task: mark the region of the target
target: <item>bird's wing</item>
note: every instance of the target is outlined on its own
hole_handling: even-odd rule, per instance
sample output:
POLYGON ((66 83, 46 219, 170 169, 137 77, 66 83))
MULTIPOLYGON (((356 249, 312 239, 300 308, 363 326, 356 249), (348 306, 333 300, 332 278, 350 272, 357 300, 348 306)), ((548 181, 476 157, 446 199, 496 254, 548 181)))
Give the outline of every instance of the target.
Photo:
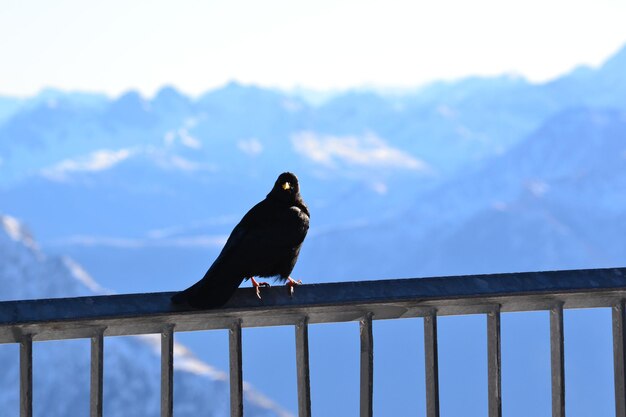
POLYGON ((205 274, 203 278, 185 290, 176 294, 173 299, 177 304, 186 302, 199 307, 208 307, 213 300, 221 300, 223 296, 230 295, 239 285, 243 279, 247 277, 241 267, 250 263, 252 254, 257 247, 263 244, 263 230, 269 210, 265 199, 252 208, 233 229, 222 250, 205 274))
POLYGON ((223 263, 228 264, 235 263, 239 265, 254 265, 271 262, 272 254, 281 253, 280 249, 291 246, 298 239, 290 228, 283 223, 290 220, 275 216, 276 211, 266 199, 251 209, 234 229, 217 259, 214 263, 218 268, 223 263))
POLYGON ((247 212, 239 223, 235 226, 223 248, 213 265, 220 264, 232 257, 237 257, 254 248, 258 243, 262 243, 264 236, 269 240, 267 234, 268 217, 270 208, 266 199, 257 204, 247 212))

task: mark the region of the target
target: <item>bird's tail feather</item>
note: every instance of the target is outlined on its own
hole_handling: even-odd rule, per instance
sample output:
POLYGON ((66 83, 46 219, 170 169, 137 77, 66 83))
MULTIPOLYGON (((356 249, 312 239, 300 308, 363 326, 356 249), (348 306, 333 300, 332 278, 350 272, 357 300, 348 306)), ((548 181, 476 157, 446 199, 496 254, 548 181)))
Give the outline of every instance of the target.
POLYGON ((184 291, 180 291, 176 293, 171 297, 171 299, 172 303, 180 305, 185 304, 187 304, 187 295, 184 291))
POLYGON ((222 280, 213 278, 209 280, 204 279, 183 291, 174 294, 171 299, 172 303, 180 305, 188 305, 194 308, 201 309, 215 308, 220 307, 226 303, 231 297, 238 287, 242 280, 222 280))

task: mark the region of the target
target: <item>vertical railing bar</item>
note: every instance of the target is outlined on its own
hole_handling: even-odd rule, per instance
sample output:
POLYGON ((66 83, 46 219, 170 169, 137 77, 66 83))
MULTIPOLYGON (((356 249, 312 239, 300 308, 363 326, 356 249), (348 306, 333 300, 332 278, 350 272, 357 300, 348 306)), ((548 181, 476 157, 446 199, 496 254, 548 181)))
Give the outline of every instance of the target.
POLYGON ((564 362, 564 341, 563 318, 563 305, 559 304, 550 310, 550 335, 551 357, 551 375, 552 397, 552 417, 565 417, 565 385, 564 362))
POLYGON ((360 417, 372 417, 373 413, 373 340, 372 317, 372 313, 368 313, 365 317, 360 320, 360 417))
POLYGON ((426 417, 439 417, 439 392, 438 369, 438 357, 437 320, 436 311, 424 317, 424 329, 425 363, 426 395, 426 417))
POLYGON ((231 417, 243 417, 243 389, 242 366, 242 343, 241 328, 242 324, 241 320, 236 320, 231 326, 229 330, 229 353, 230 375, 230 393, 231 417))
POLYGON ((99 331, 96 335, 91 338, 91 367, 90 390, 90 417, 102 417, 103 409, 103 344, 104 340, 103 331, 99 331))
POLYGON ((32 363, 33 359, 32 354, 32 334, 24 334, 20 343, 20 417, 32 417, 32 401, 33 397, 32 388, 32 363))
POLYGON ((500 312, 499 306, 493 311, 487 314, 488 356, 488 413, 489 417, 502 417, 501 392, 501 335, 500 312))
POLYGON ((297 382, 298 398, 298 417, 311 417, 310 379, 309 362, 308 327, 308 318, 305 317, 297 323, 295 327, 296 339, 297 382))
POLYGON ((173 371, 174 349, 174 325, 168 325, 163 328, 161 335, 161 417, 173 417, 173 371))
POLYGON ((613 306, 612 311, 613 344, 614 360, 614 374, 615 396, 615 403, 616 417, 626 417, 626 352, 625 348, 626 342, 626 333, 624 329, 624 325, 626 321, 626 309, 625 300, 621 299, 619 303, 613 306))

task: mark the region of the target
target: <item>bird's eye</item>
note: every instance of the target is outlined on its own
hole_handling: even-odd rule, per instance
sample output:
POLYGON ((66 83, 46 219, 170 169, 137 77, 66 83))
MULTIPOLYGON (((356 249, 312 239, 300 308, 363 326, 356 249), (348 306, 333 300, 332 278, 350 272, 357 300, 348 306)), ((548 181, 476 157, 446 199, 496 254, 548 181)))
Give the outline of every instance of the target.
POLYGON ((288 182, 286 182, 282 184, 283 191, 284 190, 289 190, 291 188, 291 184, 288 182))

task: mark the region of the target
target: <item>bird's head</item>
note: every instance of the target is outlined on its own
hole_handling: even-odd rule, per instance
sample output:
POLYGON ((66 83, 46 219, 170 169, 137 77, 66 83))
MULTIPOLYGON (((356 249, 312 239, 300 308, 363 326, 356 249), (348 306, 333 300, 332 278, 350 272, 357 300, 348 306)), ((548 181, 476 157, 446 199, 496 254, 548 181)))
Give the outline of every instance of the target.
POLYGON ((274 185, 274 186, 270 194, 274 195, 281 198, 286 198, 290 200, 299 195, 299 185, 297 177, 293 173, 289 172, 285 172, 280 174, 274 185))

